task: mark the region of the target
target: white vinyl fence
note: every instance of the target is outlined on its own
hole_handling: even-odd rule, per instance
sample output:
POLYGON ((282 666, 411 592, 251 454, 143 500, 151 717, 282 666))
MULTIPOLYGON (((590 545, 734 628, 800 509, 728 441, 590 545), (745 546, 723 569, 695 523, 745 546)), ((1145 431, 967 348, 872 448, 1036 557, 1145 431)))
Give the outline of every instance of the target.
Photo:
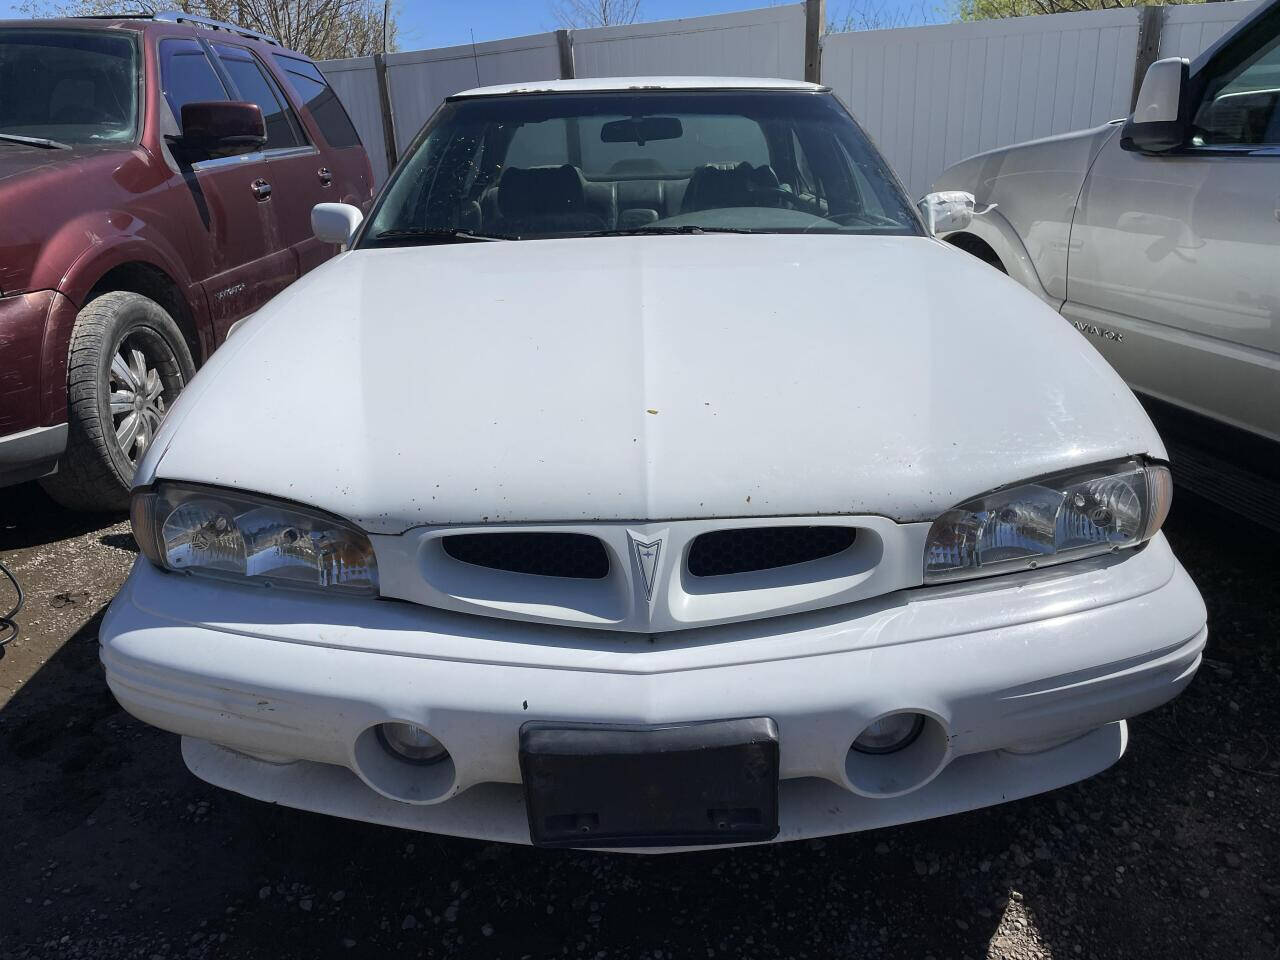
POLYGON ((571 31, 575 73, 579 77, 680 75, 757 76, 804 79, 805 10, 802 3, 714 16, 571 31))
MULTIPOLYGON (((923 194, 944 167, 975 153, 1028 139, 1068 132, 1126 115, 1130 109, 1139 43, 1139 7, 829 35, 822 41, 821 78, 844 101, 878 145, 915 198, 923 194)), ((794 3, 741 13, 535 35, 455 47, 392 54, 385 56, 386 94, 394 116, 395 152, 398 156, 445 97, 473 86, 577 77, 680 75, 804 77, 805 4, 794 3)), ((378 184, 387 176, 387 157, 377 65, 370 57, 320 63, 351 116, 370 154, 378 184)), ((1161 8, 1160 56, 1195 57, 1264 0, 1233 1, 1161 8)))
POLYGON ((1233 2, 1218 2, 1167 7, 1161 39, 1160 56, 1165 57, 1178 56, 1193 60, 1240 20, 1259 6, 1262 0, 1233 0, 1233 2))

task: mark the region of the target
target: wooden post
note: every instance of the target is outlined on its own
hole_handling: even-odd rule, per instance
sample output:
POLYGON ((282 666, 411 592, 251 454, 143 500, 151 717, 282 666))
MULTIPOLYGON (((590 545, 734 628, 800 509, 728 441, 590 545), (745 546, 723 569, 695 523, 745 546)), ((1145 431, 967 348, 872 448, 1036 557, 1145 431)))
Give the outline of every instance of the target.
POLYGON ((386 157, 389 172, 395 167, 398 157, 395 126, 391 100, 387 78, 385 56, 381 53, 374 53, 375 73, 378 91, 386 157))
POLYGON ((805 36, 805 68, 804 79, 809 82, 821 83, 821 42, 826 20, 825 9, 825 0, 805 0, 806 13, 805 36))
POLYGON ((559 56, 560 79, 575 79, 575 66, 571 31, 566 29, 557 29, 556 38, 559 56))
POLYGON ((1131 94, 1131 111, 1135 108, 1143 80, 1150 65, 1159 58, 1162 29, 1165 18, 1165 6, 1143 6, 1138 9, 1140 14, 1137 52, 1131 94))

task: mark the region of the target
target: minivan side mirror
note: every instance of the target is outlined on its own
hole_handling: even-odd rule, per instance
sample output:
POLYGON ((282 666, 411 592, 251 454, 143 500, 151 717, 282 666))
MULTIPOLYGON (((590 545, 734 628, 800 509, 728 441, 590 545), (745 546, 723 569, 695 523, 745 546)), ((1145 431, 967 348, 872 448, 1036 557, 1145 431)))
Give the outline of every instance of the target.
POLYGON ((1147 69, 1132 115, 1122 127, 1120 145, 1124 150, 1155 154, 1166 153, 1185 145, 1190 134, 1188 85, 1189 65, 1187 60, 1175 57, 1156 61, 1147 69))
POLYGON ((312 230, 316 238, 325 243, 338 244, 349 244, 363 220, 363 212, 352 204, 328 202, 315 205, 311 213, 312 230))
POLYGON ((943 191, 928 194, 919 201, 918 207, 931 234, 936 235, 954 232, 968 227, 974 216, 976 199, 973 194, 963 191, 943 191))
POLYGON ((218 157, 239 155, 259 150, 267 143, 264 119, 260 107, 253 103, 228 101, 192 102, 184 104, 181 111, 182 134, 178 142, 185 151, 203 157, 218 157))

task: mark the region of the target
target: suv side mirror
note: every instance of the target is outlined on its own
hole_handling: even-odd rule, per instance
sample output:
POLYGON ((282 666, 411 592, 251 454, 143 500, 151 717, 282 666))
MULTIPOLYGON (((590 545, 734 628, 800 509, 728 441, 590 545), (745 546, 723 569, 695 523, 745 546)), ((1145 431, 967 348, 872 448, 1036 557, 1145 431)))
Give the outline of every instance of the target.
POLYGON ((1169 152, 1185 145, 1189 138, 1190 124, 1187 114, 1189 107, 1188 87, 1189 67, 1187 60, 1180 58, 1166 58, 1152 63, 1145 75, 1132 116, 1125 123, 1121 132, 1120 146, 1125 150, 1157 154, 1169 152))
POLYGON ((964 229, 971 223, 975 213, 976 198, 973 194, 963 191, 943 191, 928 194, 919 201, 918 207, 931 234, 936 235, 953 232, 964 229))
POLYGON ((314 206, 311 213, 312 230, 316 238, 325 243, 348 245, 363 220, 363 213, 357 206, 344 203, 326 202, 314 206))
POLYGON ((182 134, 179 143, 186 151, 206 157, 232 156, 260 150, 267 142, 264 118, 258 105, 246 102, 215 101, 211 102, 193 102, 184 104, 181 111, 182 134))

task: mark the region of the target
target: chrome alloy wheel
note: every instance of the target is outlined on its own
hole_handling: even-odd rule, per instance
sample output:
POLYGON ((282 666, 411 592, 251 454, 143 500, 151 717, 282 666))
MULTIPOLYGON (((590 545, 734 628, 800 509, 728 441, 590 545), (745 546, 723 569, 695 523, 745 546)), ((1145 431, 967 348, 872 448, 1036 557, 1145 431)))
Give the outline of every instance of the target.
POLYGON ((165 380, 159 369, 174 370, 177 365, 171 351, 160 337, 126 336, 112 356, 109 373, 109 393, 110 411, 118 448, 130 462, 136 464, 152 441, 167 410, 165 380))

